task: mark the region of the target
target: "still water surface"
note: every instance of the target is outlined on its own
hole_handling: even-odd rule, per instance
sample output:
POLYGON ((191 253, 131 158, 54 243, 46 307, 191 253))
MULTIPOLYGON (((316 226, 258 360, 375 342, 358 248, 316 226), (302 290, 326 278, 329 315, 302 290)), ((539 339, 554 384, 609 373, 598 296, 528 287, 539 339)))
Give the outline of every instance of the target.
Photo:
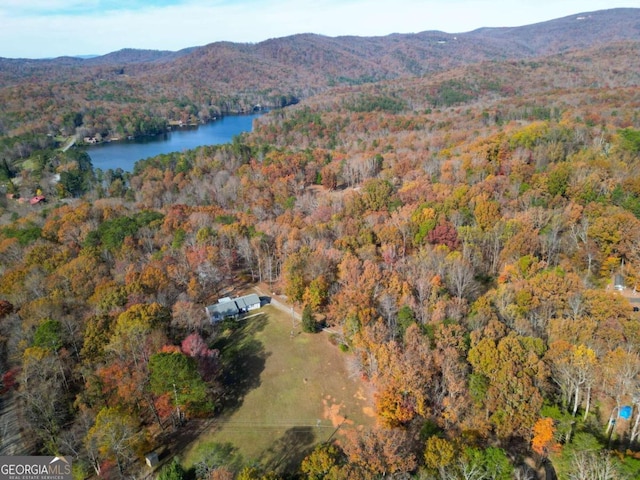
POLYGON ((213 122, 197 127, 176 127, 165 135, 137 139, 106 143, 88 147, 87 151, 94 167, 104 170, 120 168, 125 171, 132 172, 136 161, 163 154, 192 149, 205 145, 211 145, 229 143, 235 135, 252 130, 252 121, 263 114, 259 114, 226 116, 213 122))

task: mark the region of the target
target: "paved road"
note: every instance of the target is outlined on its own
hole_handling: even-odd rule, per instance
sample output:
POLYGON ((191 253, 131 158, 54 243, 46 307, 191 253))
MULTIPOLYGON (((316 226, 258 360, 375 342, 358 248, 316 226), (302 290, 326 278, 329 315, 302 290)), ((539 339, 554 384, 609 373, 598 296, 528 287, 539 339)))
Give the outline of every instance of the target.
MULTIPOLYGON (((272 297, 271 298, 271 305, 272 305, 277 308, 286 313, 291 314, 292 310, 292 308, 291 307, 284 304, 278 300, 272 297)), ((296 320, 301 321, 301 314, 298 313, 293 310, 293 315, 296 320)))
POLYGON ((74 136, 73 136, 70 142, 62 148, 62 152, 65 152, 74 145, 76 141, 76 137, 74 136))
MULTIPOLYGON (((261 297, 270 297, 270 304, 282 311, 290 315, 292 310, 290 305, 287 305, 280 301, 272 295, 268 295, 259 288, 254 286, 254 291, 261 297)), ((338 332, 329 328, 324 327, 322 330, 331 334, 338 334, 338 332)), ((301 322, 302 318, 300 313, 294 311, 294 318, 301 322)))
MULTIPOLYGON (((291 314, 292 310, 291 306, 287 305, 280 301, 272 295, 269 295, 262 291, 258 287, 254 287, 255 292, 262 297, 270 297, 270 304, 282 311, 291 314)), ((300 314, 294 310, 294 317, 296 320, 301 321, 301 314, 300 314)))

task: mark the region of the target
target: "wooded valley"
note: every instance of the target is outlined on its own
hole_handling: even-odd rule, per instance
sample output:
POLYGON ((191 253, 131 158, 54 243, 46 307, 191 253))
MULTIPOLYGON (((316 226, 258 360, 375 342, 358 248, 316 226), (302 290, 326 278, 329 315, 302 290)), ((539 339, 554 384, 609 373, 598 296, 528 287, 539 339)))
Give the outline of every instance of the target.
POLYGON ((492 36, 475 51, 469 38, 460 36, 459 54, 415 60, 418 38, 383 37, 397 47, 393 55, 412 68, 394 72, 393 61, 363 70, 362 44, 382 39, 352 39, 351 52, 326 46, 347 41, 323 38, 309 47, 304 36, 252 46, 228 44, 175 53, 123 52, 132 61, 97 59, 87 67, 69 58, 42 64, 53 73, 44 81, 18 61, 0 60, 0 180, 5 191, 0 202, 0 365, 2 398, 15 400, 29 453, 72 455, 76 478, 144 478, 143 455, 189 427, 189 420, 223 414, 230 388, 216 340, 234 322, 211 325, 204 308, 234 288, 265 284, 305 314, 308 332, 325 326, 373 393, 376 427, 357 429, 314 447, 294 470, 272 470, 257 462, 239 465, 204 459, 196 469, 184 472, 178 458, 156 473, 163 479, 301 478, 538 479, 538 471, 553 468, 560 479, 631 479, 640 477, 640 207, 640 69, 639 10, 603 11, 604 23, 562 39, 566 19, 523 28, 521 38, 547 38, 543 52, 508 39, 510 50, 492 36), (230 144, 168 154, 139 162, 133 172, 94 170, 82 146, 60 151, 66 137, 141 135, 163 131, 171 121, 204 122, 217 115, 249 110, 258 103, 274 108, 230 144), (320 61, 326 68, 317 76, 272 60, 279 55, 296 66, 320 61), (257 65, 252 50, 278 50, 257 65), (17 199, 44 195, 48 202, 31 205, 17 199), (218 72, 214 82, 204 82, 205 73, 218 72))

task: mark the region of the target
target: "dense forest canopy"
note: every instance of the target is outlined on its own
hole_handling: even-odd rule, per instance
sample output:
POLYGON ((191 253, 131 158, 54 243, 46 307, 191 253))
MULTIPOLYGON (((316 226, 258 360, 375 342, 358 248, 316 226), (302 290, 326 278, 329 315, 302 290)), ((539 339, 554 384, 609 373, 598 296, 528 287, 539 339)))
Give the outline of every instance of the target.
MULTIPOLYGON (((259 465, 212 464, 191 473, 198 478, 338 478, 534 479, 536 468, 550 461, 560 478, 639 478, 640 464, 640 325, 635 301, 640 275, 640 42, 623 41, 529 59, 486 60, 427 74, 338 82, 324 88, 306 88, 303 78, 291 92, 221 89, 172 79, 147 90, 125 73, 104 71, 105 80, 22 82, 2 88, 0 180, 13 197, 45 193, 49 202, 32 206, 4 197, 0 204, 0 362, 3 394, 16 396, 31 452, 73 455, 77 478, 136 474, 140 457, 188 419, 224 412, 227 383, 219 351, 212 347, 223 326, 210 326, 203 307, 222 296, 230 282, 265 283, 305 311, 307 326, 318 320, 338 333, 334 339, 355 363, 359 374, 375 391, 376 428, 357 431, 315 448, 294 471, 271 472, 259 465), (175 120, 205 120, 217 114, 268 100, 285 107, 302 97, 300 104, 274 110, 256 121, 253 132, 235 138, 231 144, 163 155, 137 163, 134 173, 94 171, 82 149, 59 150, 60 131, 113 135, 150 133, 175 120), (167 85, 181 95, 169 98, 167 85)), ((186 478, 178 460, 163 469, 160 478, 186 478)), ((228 46, 230 61, 250 48, 228 46)))

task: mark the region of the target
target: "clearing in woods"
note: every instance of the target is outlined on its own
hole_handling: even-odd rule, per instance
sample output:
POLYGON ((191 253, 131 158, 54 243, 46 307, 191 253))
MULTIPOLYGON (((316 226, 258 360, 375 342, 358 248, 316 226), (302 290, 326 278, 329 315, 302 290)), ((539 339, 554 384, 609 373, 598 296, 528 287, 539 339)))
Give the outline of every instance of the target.
POLYGON ((220 349, 225 367, 225 384, 232 389, 231 397, 225 404, 223 413, 180 454, 184 467, 189 468, 202 461, 231 463, 237 466, 257 464, 279 473, 291 472, 316 445, 349 429, 370 426, 375 423, 369 386, 348 368, 349 356, 330 343, 328 333, 307 334, 301 332, 300 322, 296 320, 294 329, 291 314, 268 304, 243 320, 226 323, 232 326, 221 334, 215 347, 220 349))

